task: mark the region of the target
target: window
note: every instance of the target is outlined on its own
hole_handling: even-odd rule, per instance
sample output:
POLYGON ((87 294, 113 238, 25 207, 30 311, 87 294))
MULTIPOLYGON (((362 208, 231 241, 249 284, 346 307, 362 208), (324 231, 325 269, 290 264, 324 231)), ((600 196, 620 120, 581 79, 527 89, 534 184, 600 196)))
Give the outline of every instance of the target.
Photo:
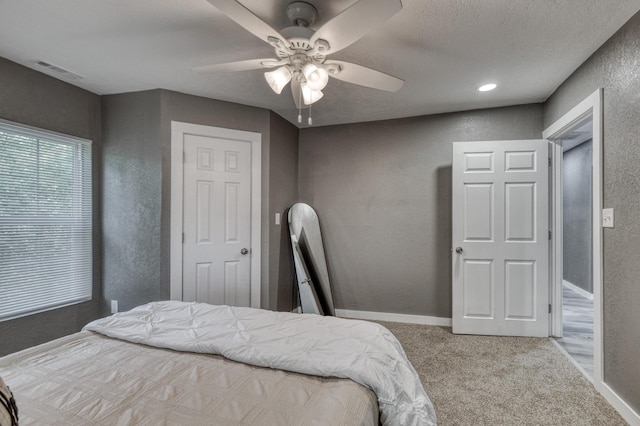
POLYGON ((91 146, 90 141, 37 129, 0 120, 0 321, 90 300, 92 296, 92 211, 91 146))

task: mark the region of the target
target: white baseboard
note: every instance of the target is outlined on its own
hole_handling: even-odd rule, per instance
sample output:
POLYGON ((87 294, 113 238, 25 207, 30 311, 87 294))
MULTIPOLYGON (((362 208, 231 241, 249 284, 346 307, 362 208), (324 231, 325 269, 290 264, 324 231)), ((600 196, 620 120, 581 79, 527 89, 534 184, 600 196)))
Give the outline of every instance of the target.
POLYGON ((640 426, 640 415, 621 398, 604 382, 595 382, 593 378, 578 364, 554 338, 549 338, 553 343, 585 377, 587 379, 593 384, 596 389, 619 414, 632 426, 640 426))
POLYGON ((604 382, 600 382, 595 385, 596 388, 605 399, 614 407, 623 418, 626 421, 632 426, 640 426, 640 414, 637 412, 630 406, 614 391, 604 382))
POLYGON ((335 309, 336 316, 341 317, 354 319, 371 320, 395 322, 417 324, 439 326, 451 327, 451 318, 426 316, 406 314, 402 314, 364 311, 355 310, 335 309))
POLYGON ((563 280, 563 285, 565 286, 576 293, 588 299, 589 300, 593 300, 593 293, 589 293, 589 292, 579 287, 572 283, 565 280, 563 280))

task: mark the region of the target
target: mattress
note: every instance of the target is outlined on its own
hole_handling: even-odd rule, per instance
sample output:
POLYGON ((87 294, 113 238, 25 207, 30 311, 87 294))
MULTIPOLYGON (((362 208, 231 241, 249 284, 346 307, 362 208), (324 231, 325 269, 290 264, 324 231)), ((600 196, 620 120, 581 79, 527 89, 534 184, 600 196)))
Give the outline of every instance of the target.
POLYGON ((434 408, 423 388, 420 378, 408 359, 399 341, 388 329, 376 323, 309 314, 304 315, 250 308, 177 301, 159 301, 150 303, 88 323, 84 329, 129 342, 180 351, 221 355, 227 359, 251 365, 322 377, 347 378, 372 390, 376 395, 380 414, 379 421, 384 426, 434 426, 437 422, 434 408))
POLYGON ((20 425, 281 425, 378 425, 379 411, 376 396, 371 390, 348 379, 313 376, 233 362, 218 355, 181 352, 113 339, 90 331, 84 331, 1 358, 0 375, 13 391, 19 410, 20 425))

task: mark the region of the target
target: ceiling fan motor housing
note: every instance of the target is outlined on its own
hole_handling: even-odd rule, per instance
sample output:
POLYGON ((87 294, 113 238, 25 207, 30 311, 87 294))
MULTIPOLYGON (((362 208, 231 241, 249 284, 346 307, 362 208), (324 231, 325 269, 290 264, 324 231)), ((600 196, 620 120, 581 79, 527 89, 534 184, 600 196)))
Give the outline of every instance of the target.
MULTIPOLYGON (((286 28, 285 28, 280 31, 281 35, 286 38, 289 43, 291 49, 298 50, 302 50, 306 51, 311 49, 312 47, 309 42, 309 40, 315 32, 313 30, 307 27, 299 26, 291 26, 286 28)), ((290 55, 290 53, 282 52, 286 54, 280 57, 286 57, 290 55)), ((279 57, 281 51, 277 51, 279 57)))

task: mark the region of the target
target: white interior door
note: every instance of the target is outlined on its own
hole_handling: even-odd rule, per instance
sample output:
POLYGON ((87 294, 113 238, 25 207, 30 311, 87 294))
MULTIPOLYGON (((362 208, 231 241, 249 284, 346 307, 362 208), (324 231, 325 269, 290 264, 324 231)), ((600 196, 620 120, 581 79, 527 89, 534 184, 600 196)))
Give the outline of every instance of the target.
POLYGON ((184 134, 183 225, 183 300, 202 302, 221 305, 251 306, 251 255, 251 144, 247 142, 195 134, 184 134))
POLYGON ((548 144, 546 140, 518 141, 457 142, 453 144, 452 197, 452 245, 452 324, 454 333, 472 334, 524 336, 548 336, 549 257, 548 224, 548 144))

